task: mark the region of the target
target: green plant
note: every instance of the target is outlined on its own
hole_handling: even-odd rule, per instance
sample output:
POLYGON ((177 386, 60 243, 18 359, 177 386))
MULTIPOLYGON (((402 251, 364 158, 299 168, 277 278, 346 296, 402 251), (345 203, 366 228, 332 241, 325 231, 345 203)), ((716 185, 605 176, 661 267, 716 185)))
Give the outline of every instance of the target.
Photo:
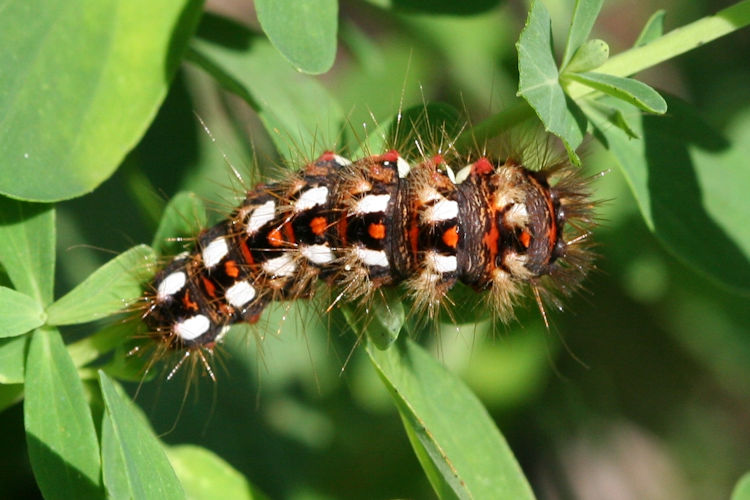
MULTIPOLYGON (((203 9, 202 1, 86 0, 77 3, 32 0, 10 3, 0 15, 0 187, 0 317, 0 404, 8 421, 23 420, 30 463, 40 492, 47 498, 260 496, 238 469, 273 496, 427 495, 427 484, 404 445, 391 408, 393 402, 429 483, 441 498, 532 498, 527 476, 542 473, 544 479, 565 475, 568 430, 600 429, 606 444, 617 421, 633 421, 688 450, 680 460, 687 472, 706 467, 713 476, 688 483, 697 496, 713 496, 748 468, 748 452, 731 447, 731 431, 709 441, 714 450, 734 452, 732 466, 721 468, 691 456, 708 438, 678 441, 674 435, 717 431, 711 419, 747 416, 750 382, 745 369, 750 353, 746 329, 750 246, 747 160, 750 120, 742 77, 724 91, 734 98, 726 115, 712 117, 727 124, 726 134, 713 130, 690 105, 627 77, 750 24, 750 1, 744 1, 663 35, 663 11, 650 18, 632 47, 609 59, 607 43, 588 38, 603 2, 577 0, 560 65, 552 48, 550 17, 542 1, 533 2, 518 44, 519 96, 457 139, 464 144, 491 139, 535 116, 563 142, 573 162, 587 132, 603 147, 590 154, 618 167, 625 181, 605 179, 601 189, 626 202, 610 202, 601 234, 603 265, 611 277, 592 277, 592 304, 571 304, 578 316, 556 315, 556 329, 573 347, 558 360, 567 374, 584 372, 574 359, 582 354, 595 368, 572 389, 546 360, 561 350, 533 311, 519 313, 524 328, 490 340, 493 322, 477 316, 468 324, 450 325, 423 341, 463 376, 484 402, 401 331, 397 305, 383 326, 389 349, 366 346, 345 362, 355 338, 338 336, 323 322, 294 321, 282 306, 264 322, 265 358, 235 340, 224 381, 199 387, 216 393, 218 424, 201 435, 197 430, 211 422, 211 401, 187 399, 177 381, 145 384, 135 400, 146 400, 151 385, 162 388, 156 404, 181 410, 153 410, 149 418, 168 442, 199 441, 206 447, 164 445, 114 378, 140 380, 139 357, 125 355, 130 324, 80 326, 115 314, 139 295, 158 257, 175 249, 164 236, 189 235, 205 224, 202 203, 193 195, 178 193, 164 211, 152 191, 190 189, 211 200, 226 198, 224 150, 235 156, 233 164, 292 162, 333 145, 355 151, 371 132, 360 123, 390 124, 395 110, 437 99, 462 103, 472 117, 485 108, 493 92, 508 100, 516 93, 514 39, 519 30, 510 8, 496 9, 496 2, 435 2, 428 7, 411 0, 348 5, 340 27, 336 0, 255 1, 264 36, 203 9), (718 414, 685 403, 684 388, 702 384, 742 408, 718 414), (98 253, 69 247, 82 244, 122 248, 121 232, 140 242, 154 232, 152 247, 137 245, 100 268, 98 253), (338 31, 347 53, 329 81, 310 77, 332 69, 338 31), (526 471, 525 477, 485 407, 500 421, 526 471), (552 447, 562 457, 559 471, 545 470, 544 451, 552 447), (213 137, 198 132, 192 108, 208 123, 213 137), (678 259, 676 263, 653 245, 649 231, 678 259), (350 392, 334 372, 346 363, 350 392), (624 184, 632 190, 641 218, 633 212, 624 184), (634 337, 646 342, 648 355, 632 347, 634 337), (337 360, 326 347, 329 342, 343 354, 337 360), (634 351, 614 357, 624 344, 634 351), (247 129, 255 143, 244 144, 247 129)), ((298 318, 307 318, 315 305, 298 304, 298 318)), ((576 476, 568 473, 568 486, 574 495, 576 476)))

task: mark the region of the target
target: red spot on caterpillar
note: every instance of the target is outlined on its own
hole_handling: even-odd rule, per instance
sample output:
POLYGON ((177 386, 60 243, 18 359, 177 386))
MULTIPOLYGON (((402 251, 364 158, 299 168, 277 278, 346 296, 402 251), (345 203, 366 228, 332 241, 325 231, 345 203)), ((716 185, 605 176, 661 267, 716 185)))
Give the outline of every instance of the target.
POLYGON ((216 286, 211 280, 204 276, 201 276, 203 287, 206 292, 210 297, 215 298, 216 298, 216 286))
POLYGON ((482 241, 489 250, 490 256, 489 254, 488 264, 490 269, 495 268, 495 259, 498 253, 498 246, 500 234, 497 225, 493 210, 491 219, 492 223, 490 229, 485 234, 482 241))
POLYGON ((368 226, 368 234, 374 239, 380 240, 385 238, 386 234, 386 228, 384 224, 380 223, 373 223, 368 226))
POLYGON ((240 238, 240 249, 243 257, 247 264, 254 264, 254 260, 251 253, 245 238, 240 238))
POLYGON ((381 155, 380 159, 383 161, 396 163, 394 162, 397 162, 399 157, 399 153, 395 150, 391 150, 381 155))
POLYGON ((437 154, 432 157, 432 164, 436 166, 445 163, 445 161, 442 155, 438 154, 437 154))
POLYGON ((459 236, 457 226, 453 226, 446 230, 442 235, 442 241, 448 246, 452 248, 456 248, 459 240, 459 236))
POLYGON ((287 222, 282 227, 283 233, 285 237, 286 235, 286 241, 292 244, 294 244, 296 240, 295 237, 293 228, 291 223, 287 222))
POLYGON ((199 308, 198 304, 190 299, 190 294, 189 290, 186 290, 185 294, 182 298, 182 302, 185 308, 193 311, 197 311, 200 309, 199 308))
POLYGON ((530 244, 531 240, 531 235, 528 231, 524 230, 519 236, 519 240, 525 248, 528 248, 530 244))
POLYGON ((335 153, 331 151, 324 151, 320 156, 318 161, 331 161, 335 159, 335 153))
POLYGON ((485 158, 481 158, 475 162, 472 166, 472 173, 479 175, 486 175, 492 173, 494 169, 493 165, 485 158))
POLYGON ((229 276, 233 278, 237 278, 239 275, 239 269, 237 266, 236 262, 233 260, 227 260, 224 265, 225 269, 225 273, 229 276))
POLYGON ((327 228, 328 224, 326 218, 322 216, 314 217, 310 222, 310 227, 314 235, 320 236, 324 234, 327 228))
POLYGON ((274 247, 279 247, 284 244, 284 240, 280 230, 276 228, 269 232, 267 239, 270 245, 274 247))

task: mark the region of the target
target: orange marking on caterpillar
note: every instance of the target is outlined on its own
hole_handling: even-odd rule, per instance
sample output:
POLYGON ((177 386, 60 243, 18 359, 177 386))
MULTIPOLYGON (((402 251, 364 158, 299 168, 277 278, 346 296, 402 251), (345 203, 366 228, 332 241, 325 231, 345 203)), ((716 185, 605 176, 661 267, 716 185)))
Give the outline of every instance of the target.
POLYGON ((380 223, 371 223, 368 227, 368 234, 374 239, 380 240, 385 238, 386 234, 386 228, 384 224, 380 223))
POLYGON ((457 226, 453 226, 442 233, 442 241, 448 246, 452 248, 456 248, 459 240, 458 230, 457 226))

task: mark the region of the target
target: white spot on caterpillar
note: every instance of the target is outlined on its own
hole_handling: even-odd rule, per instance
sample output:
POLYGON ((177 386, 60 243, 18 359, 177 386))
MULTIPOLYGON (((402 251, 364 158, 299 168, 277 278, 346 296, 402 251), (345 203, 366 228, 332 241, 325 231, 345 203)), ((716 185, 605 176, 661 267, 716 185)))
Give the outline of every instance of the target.
POLYGON ((457 268, 457 260, 456 256, 447 256, 432 252, 431 252, 426 255, 427 266, 438 273, 446 273, 455 272, 457 268))
POLYGON ((325 186, 314 187, 303 192, 295 203, 294 208, 296 212, 301 212, 326 203, 328 195, 328 188, 325 186))
POLYGON ((359 260, 368 266, 375 266, 388 267, 389 263, 385 251, 378 251, 356 246, 354 250, 359 260))
POLYGON ((455 184, 459 184, 463 182, 468 178, 470 174, 472 169, 472 165, 467 165, 458 171, 455 176, 455 184))
POLYGON ((429 222, 438 222, 457 218, 458 214, 458 202, 449 200, 443 199, 432 206, 426 208, 424 215, 425 219, 429 222))
POLYGON ((280 256, 263 262, 262 267, 263 271, 268 274, 274 276, 282 276, 287 277, 293 275, 297 267, 296 263, 288 253, 285 253, 280 256))
POLYGON ((316 264, 320 265, 329 263, 335 259, 335 256, 331 249, 326 245, 318 244, 320 245, 314 245, 302 246, 300 249, 300 253, 310 261, 316 264))
POLYGON ((210 319, 204 315, 200 314, 191 317, 181 322, 176 323, 174 326, 174 332, 185 340, 192 340, 202 335, 210 329, 210 319))
POLYGON ((234 307, 239 308, 251 301, 256 295, 256 289, 247 281, 238 281, 225 291, 225 297, 228 303, 234 307))
POLYGON ((397 169, 399 178, 405 178, 409 175, 411 168, 409 164, 400 156, 398 156, 397 161, 397 169))
POLYGON ((339 168, 348 166, 352 164, 351 160, 350 160, 339 155, 334 155, 334 161, 339 168))
POLYGON ((382 194, 380 195, 368 195, 359 200, 355 206, 353 212, 356 213, 361 214, 385 212, 391 196, 387 194, 382 194))
POLYGON ((210 242, 202 251, 202 256, 204 264, 208 269, 212 268, 222 260, 228 253, 228 247, 224 237, 219 237, 210 242))
POLYGON ((170 274, 160 282, 157 288, 157 301, 162 301, 175 294, 185 286, 186 280, 186 274, 181 271, 177 271, 170 274))
POLYGON ((521 203, 516 203, 505 213, 504 219, 509 223, 516 226, 520 227, 525 226, 528 222, 528 213, 525 204, 521 203))
POLYGON ((247 223, 246 231, 248 235, 252 235, 262 228, 264 225, 273 220, 275 213, 275 204, 273 200, 269 200, 254 210, 250 216, 247 223))

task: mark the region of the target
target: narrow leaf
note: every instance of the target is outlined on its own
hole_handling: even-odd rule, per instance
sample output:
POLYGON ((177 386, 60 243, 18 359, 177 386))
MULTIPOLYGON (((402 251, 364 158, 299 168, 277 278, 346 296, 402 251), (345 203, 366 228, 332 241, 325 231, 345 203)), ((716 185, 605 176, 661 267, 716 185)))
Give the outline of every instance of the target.
POLYGON ((175 255, 183 250, 184 242, 174 240, 179 237, 192 238, 202 229, 206 227, 206 211, 202 200, 193 193, 180 192, 171 199, 165 210, 153 239, 152 246, 157 255, 175 255))
POLYGON ((9 337, 22 334, 44 324, 46 316, 39 303, 26 295, 5 287, 0 287, 0 337, 9 337))
POLYGON ((33 335, 28 355, 25 387, 24 422, 30 461, 39 487, 46 499, 99 498, 103 495, 100 483, 100 458, 97 436, 92 417, 85 399, 83 385, 56 329, 39 329, 33 335))
POLYGON ((645 111, 653 113, 662 114, 666 112, 667 108, 666 102, 659 93, 649 86, 637 80, 605 74, 589 72, 590 73, 578 73, 566 75, 567 77, 611 96, 617 98, 634 105, 645 111))
POLYGON ((188 497, 192 500, 210 500, 216 498, 217 492, 221 492, 221 497, 242 500, 261 499, 265 497, 257 492, 244 476, 221 458, 207 449, 191 445, 184 445, 167 448, 167 456, 183 486, 188 497))
POLYGON ((535 111, 547 130, 561 138, 572 161, 579 166, 580 160, 574 150, 581 144, 586 127, 586 120, 578 106, 571 100, 567 98, 559 82, 558 73, 552 52, 552 42, 550 33, 551 25, 549 14, 541 1, 535 0, 532 4, 528 19, 517 44, 519 63, 519 86, 518 95, 523 97, 535 111))
POLYGON ((89 192, 111 175, 148 127, 166 93, 172 76, 201 13, 202 2, 198 0, 78 0, 74 2, 39 0, 27 0, 16 2, 5 2, 0 20, 0 67, 14 70, 0 72, 0 162, 0 192, 16 198, 46 202, 72 198, 89 192))
POLYGON ((82 283, 50 306, 47 311, 49 324, 60 325, 80 323, 96 320, 121 311, 140 296, 143 290, 143 285, 153 274, 155 259, 154 251, 145 245, 138 245, 113 259, 98 269, 82 283))
POLYGON ((55 248, 55 213, 51 206, 17 201, 0 196, 0 262, 13 283, 16 290, 33 298, 42 305, 48 305, 53 299, 55 248))
POLYGON ((336 55, 338 20, 338 0, 298 0, 294 2, 287 2, 272 0, 256 0, 255 5, 260 24, 274 46, 299 71, 312 74, 319 74, 328 71, 333 64, 336 55))
POLYGON ((294 70, 264 38, 258 36, 246 28, 214 16, 206 16, 198 32, 202 38, 193 42, 189 58, 219 81, 225 88, 241 97, 257 112, 280 154, 290 160, 298 161, 300 156, 307 158, 331 146, 322 142, 337 139, 344 121, 344 116, 339 105, 319 82, 294 70), (320 129, 322 123, 328 128, 320 129))
POLYGON ((109 496, 115 499, 181 499, 186 497, 179 481, 169 462, 162 446, 142 415, 133 408, 133 404, 117 385, 104 373, 100 371, 99 377, 106 410, 102 426, 102 462, 104 482, 109 496))
POLYGON ((663 24, 666 12, 665 10, 658 10, 651 16, 645 25, 634 44, 634 47, 639 47, 645 45, 662 36, 663 32, 663 24))
POLYGON ((24 382, 24 378, 27 348, 30 337, 29 335, 5 339, 0 339, 0 383, 5 384, 16 384, 24 382))
POLYGON ((534 496, 508 445, 481 404, 465 385, 404 335, 389 349, 381 351, 368 344, 367 353, 393 399, 401 415, 409 436, 416 442, 415 451, 436 490, 443 497, 529 499, 534 496))
POLYGON ((572 18, 562 63, 560 67, 565 68, 575 54, 588 38, 597 17, 603 4, 603 0, 576 0, 575 6, 572 18))
POLYGON ((750 112, 739 114, 728 132, 728 139, 718 134, 687 105, 674 97, 668 97, 669 113, 663 116, 645 115, 636 107, 608 96, 600 101, 608 107, 619 110, 641 140, 633 140, 619 128, 611 126, 607 119, 591 115, 597 131, 617 160, 632 189, 647 226, 665 246, 689 266, 728 286, 744 293, 750 292, 750 226, 737 221, 750 220, 750 206, 744 201, 750 189, 750 170, 745 167, 750 153, 750 112))
POLYGON ((740 479, 737 483, 732 491, 731 500, 750 500, 750 472, 746 472, 740 479))

